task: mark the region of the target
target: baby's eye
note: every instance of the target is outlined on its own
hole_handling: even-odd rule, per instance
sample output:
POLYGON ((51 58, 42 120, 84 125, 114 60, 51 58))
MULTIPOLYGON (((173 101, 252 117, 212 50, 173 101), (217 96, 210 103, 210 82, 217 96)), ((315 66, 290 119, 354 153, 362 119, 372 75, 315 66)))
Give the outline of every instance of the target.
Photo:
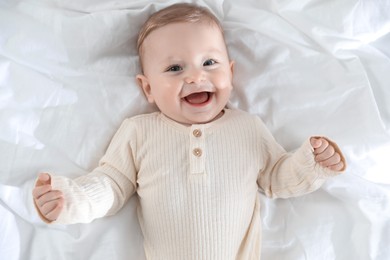
POLYGON ((167 68, 169 69, 165 70, 168 72, 169 71, 175 72, 183 70, 181 69, 183 68, 179 65, 173 65, 167 68))
POLYGON ((212 59, 210 59, 206 60, 203 64, 203 66, 210 66, 216 64, 216 61, 212 59))

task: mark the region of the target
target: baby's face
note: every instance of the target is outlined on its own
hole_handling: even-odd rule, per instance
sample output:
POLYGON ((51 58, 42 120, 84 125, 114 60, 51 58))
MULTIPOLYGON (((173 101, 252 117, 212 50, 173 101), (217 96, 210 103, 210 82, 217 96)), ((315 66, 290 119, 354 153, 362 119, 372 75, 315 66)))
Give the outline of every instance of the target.
POLYGON ((217 26, 206 23, 176 23, 164 26, 150 33, 145 40, 142 47, 143 51, 142 59, 144 75, 138 75, 137 78, 149 102, 156 103, 161 112, 170 118, 182 124, 193 124, 210 122, 221 114, 229 99, 232 88, 233 62, 229 61, 227 50, 222 34, 217 26))

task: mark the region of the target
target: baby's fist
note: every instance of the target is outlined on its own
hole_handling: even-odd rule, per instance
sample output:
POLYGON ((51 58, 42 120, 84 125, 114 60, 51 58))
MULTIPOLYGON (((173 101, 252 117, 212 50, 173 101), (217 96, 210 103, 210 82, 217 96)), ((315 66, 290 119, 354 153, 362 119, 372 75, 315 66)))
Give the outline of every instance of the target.
POLYGON ((46 173, 41 173, 38 178, 36 182, 35 188, 33 190, 33 196, 35 204, 41 216, 42 217, 49 222, 56 220, 61 212, 64 204, 64 200, 62 192, 57 190, 52 190, 51 181, 50 175, 46 173))
POLYGON ((344 162, 343 162, 341 154, 339 153, 337 148, 332 145, 329 141, 324 138, 318 137, 311 137, 310 142, 314 150, 315 161, 321 165, 321 166, 329 169, 335 171, 339 171, 343 170, 344 166, 344 162))

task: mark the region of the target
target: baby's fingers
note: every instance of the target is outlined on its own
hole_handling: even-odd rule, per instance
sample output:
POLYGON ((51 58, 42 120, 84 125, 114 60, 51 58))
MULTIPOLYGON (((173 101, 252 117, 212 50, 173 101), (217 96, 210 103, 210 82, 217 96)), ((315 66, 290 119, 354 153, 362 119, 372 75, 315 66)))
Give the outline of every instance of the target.
POLYGON ((64 199, 62 198, 60 198, 53 201, 48 202, 43 206, 41 208, 41 212, 44 217, 49 220, 52 221, 56 220, 60 214, 62 210, 64 203, 64 199))
POLYGON ((45 185, 41 186, 38 186, 34 188, 32 193, 34 198, 35 199, 37 200, 38 199, 46 193, 50 192, 52 189, 51 185, 45 185))
MULTIPOLYGON (((312 141, 312 146, 314 149, 314 154, 320 154, 324 152, 328 147, 329 146, 329 142, 324 138, 319 138, 314 140, 317 142, 312 141)), ((312 140, 314 139, 313 137, 312 140)))
POLYGON ((346 167, 345 160, 338 146, 333 142, 325 138, 319 137, 312 137, 310 140, 312 146, 314 150, 314 158, 315 162, 319 164, 323 167, 325 167, 333 171, 344 171, 346 167))
MULTIPOLYGON (((318 153, 316 153, 315 158, 316 161, 318 162, 322 162, 326 160, 331 159, 335 154, 335 150, 332 145, 328 145, 322 152, 318 153)), ((315 152, 317 152, 316 150, 315 152)))
POLYGON ((323 160, 319 162, 321 166, 326 167, 327 167, 338 164, 341 160, 341 156, 337 153, 335 153, 327 159, 323 160))
POLYGON ((40 173, 37 180, 36 185, 37 186, 41 186, 51 184, 51 178, 49 174, 47 173, 40 173))
POLYGON ((341 160, 340 162, 334 165, 328 166, 327 168, 333 171, 340 171, 344 168, 344 164, 341 160))
MULTIPOLYGON (((37 206, 41 209, 46 203, 62 198, 63 196, 62 192, 57 190, 58 191, 51 191, 44 194, 38 198, 35 199, 37 206)), ((43 213, 42 211, 41 213, 43 213)))
POLYGON ((62 204, 58 204, 56 208, 54 210, 47 214, 46 218, 51 221, 53 221, 57 220, 59 215, 60 215, 61 212, 63 207, 63 202, 62 204))

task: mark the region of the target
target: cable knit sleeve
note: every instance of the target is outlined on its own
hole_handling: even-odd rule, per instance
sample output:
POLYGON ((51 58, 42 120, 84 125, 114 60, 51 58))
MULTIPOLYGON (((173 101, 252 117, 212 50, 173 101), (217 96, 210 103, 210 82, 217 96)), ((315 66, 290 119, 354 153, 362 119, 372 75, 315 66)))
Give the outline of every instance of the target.
POLYGON ((136 130, 134 124, 129 120, 124 121, 112 140, 105 154, 99 163, 98 167, 88 174, 74 179, 58 176, 51 176, 51 181, 53 190, 61 190, 64 194, 65 202, 65 206, 58 219, 52 223, 66 224, 79 223, 87 223, 97 218, 114 214, 119 210, 136 190, 136 167, 134 161, 134 155, 136 144, 136 130))
MULTIPOLYGON (((261 149, 263 156, 263 166, 259 174, 258 181, 258 185, 268 197, 275 198, 285 198, 298 196, 306 194, 316 190, 330 177, 341 174, 346 168, 341 171, 333 171, 323 167, 316 163, 314 157, 314 150, 310 143, 310 139, 307 139, 300 148, 293 153, 287 153, 274 139, 269 131, 259 118, 259 125, 261 133, 261 149)), ((340 150, 335 143, 326 138, 336 149, 340 154, 345 165, 345 160, 340 150)))

